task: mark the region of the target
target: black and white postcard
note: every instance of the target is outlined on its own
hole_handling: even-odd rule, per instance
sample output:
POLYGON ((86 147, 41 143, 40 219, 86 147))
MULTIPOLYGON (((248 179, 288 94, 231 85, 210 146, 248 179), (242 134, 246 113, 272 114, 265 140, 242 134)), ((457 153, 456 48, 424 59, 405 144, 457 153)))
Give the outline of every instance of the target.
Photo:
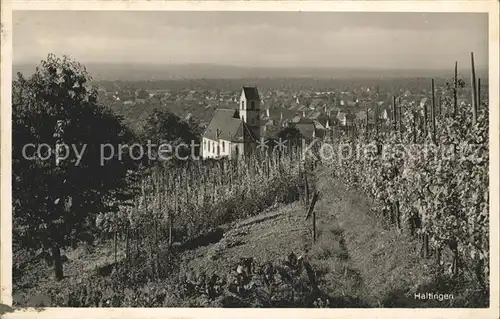
POLYGON ((261 316, 254 308, 268 308, 262 317, 290 316, 292 307, 300 317, 419 316, 419 308, 431 308, 429 316, 494 318, 498 316, 498 137, 498 2, 333 2, 151 2, 17 2, 2 4, 2 112, 1 122, 2 308, 5 318, 46 317, 248 317, 261 316), (240 308, 231 310, 197 308, 240 308))

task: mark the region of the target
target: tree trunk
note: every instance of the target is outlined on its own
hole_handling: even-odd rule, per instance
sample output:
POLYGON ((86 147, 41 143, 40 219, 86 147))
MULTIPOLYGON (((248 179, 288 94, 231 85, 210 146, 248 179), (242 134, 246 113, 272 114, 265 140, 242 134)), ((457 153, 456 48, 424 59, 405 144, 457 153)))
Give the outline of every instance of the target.
POLYGON ((63 279, 63 268, 61 256, 60 252, 60 248, 55 245, 51 247, 52 257, 54 264, 55 276, 56 280, 60 280, 63 279))

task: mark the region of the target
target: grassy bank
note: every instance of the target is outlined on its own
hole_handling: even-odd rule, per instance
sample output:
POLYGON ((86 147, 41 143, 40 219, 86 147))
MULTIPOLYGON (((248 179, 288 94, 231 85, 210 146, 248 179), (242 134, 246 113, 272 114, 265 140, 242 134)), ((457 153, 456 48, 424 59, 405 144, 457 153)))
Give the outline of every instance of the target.
MULTIPOLYGON (((356 290, 350 292, 363 297, 364 302, 373 307, 486 307, 488 300, 478 283, 465 281, 459 277, 454 277, 432 259, 421 259, 421 250, 414 239, 383 224, 381 219, 371 209, 373 205, 371 200, 357 190, 349 189, 341 182, 331 177, 327 169, 320 169, 317 173, 317 187, 323 195, 317 206, 318 212, 318 222, 321 234, 317 246, 312 250, 319 256, 323 256, 323 263, 328 271, 347 263, 352 269, 345 268, 344 275, 355 283, 356 290), (454 299, 440 301, 432 300, 421 300, 415 297, 415 293, 452 294, 454 299), (336 262, 328 256, 332 253, 342 257, 343 262, 336 262)), ((329 287, 339 287, 334 277, 329 287)))

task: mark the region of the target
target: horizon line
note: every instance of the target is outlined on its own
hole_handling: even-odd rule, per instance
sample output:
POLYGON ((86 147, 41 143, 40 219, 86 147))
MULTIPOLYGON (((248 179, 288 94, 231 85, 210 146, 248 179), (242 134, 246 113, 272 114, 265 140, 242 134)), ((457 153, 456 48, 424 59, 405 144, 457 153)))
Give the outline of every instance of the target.
MULTIPOLYGON (((349 67, 327 66, 282 66, 260 65, 245 65, 210 63, 199 62, 191 63, 160 63, 141 61, 143 62, 133 62, 99 61, 83 62, 73 59, 71 59, 83 65, 111 65, 116 66, 129 65, 152 66, 208 66, 219 67, 242 68, 249 68, 256 69, 254 68, 269 69, 307 69, 330 70, 368 70, 366 71, 375 70, 400 70, 423 71, 439 71, 452 69, 454 64, 450 64, 450 67, 428 68, 413 68, 391 67, 349 67)), ((43 59, 38 62, 13 62, 11 66, 36 66, 40 64, 43 59)), ((489 70, 489 67, 479 66, 475 66, 476 70, 489 70)), ((470 69, 470 66, 464 67, 459 65, 457 69, 470 69)))

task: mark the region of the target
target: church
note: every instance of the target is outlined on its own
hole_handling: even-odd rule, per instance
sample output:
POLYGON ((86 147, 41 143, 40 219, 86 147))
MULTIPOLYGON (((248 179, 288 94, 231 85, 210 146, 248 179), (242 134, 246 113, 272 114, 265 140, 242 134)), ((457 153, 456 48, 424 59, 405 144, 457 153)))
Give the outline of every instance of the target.
POLYGON ((244 86, 241 92, 238 109, 217 109, 202 137, 201 153, 203 158, 231 157, 231 158, 240 157, 247 155, 254 151, 260 138, 260 106, 261 102, 257 88, 244 86))

